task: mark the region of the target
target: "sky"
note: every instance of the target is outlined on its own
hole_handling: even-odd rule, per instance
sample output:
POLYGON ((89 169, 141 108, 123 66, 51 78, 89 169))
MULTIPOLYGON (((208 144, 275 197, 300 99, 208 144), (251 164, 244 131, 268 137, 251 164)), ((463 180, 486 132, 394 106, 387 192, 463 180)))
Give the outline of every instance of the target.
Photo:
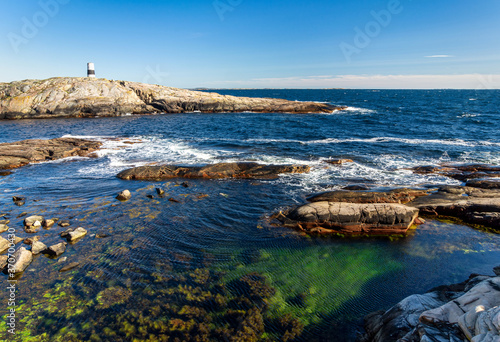
POLYGON ((379 88, 447 88, 500 89, 500 0, 317 0, 185 0, 181 1, 81 0, 2 0, 0 4, 0 82, 28 79, 42 79, 59 76, 86 76, 86 62, 95 63, 97 77, 149 83, 184 88, 379 88))

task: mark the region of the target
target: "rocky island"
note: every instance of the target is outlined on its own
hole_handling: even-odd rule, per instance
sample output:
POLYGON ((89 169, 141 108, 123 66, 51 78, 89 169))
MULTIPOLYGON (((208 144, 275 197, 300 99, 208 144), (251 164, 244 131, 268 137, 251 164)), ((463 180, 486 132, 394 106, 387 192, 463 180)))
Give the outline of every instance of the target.
POLYGON ((118 116, 132 114, 181 113, 192 112, 213 113, 226 112, 289 113, 301 114, 306 113, 328 113, 344 108, 322 103, 292 101, 277 99, 227 96, 214 93, 187 90, 157 85, 103 79, 59 77, 42 80, 26 80, 7 83, 0 83, 0 119, 36 119, 66 117, 118 116))

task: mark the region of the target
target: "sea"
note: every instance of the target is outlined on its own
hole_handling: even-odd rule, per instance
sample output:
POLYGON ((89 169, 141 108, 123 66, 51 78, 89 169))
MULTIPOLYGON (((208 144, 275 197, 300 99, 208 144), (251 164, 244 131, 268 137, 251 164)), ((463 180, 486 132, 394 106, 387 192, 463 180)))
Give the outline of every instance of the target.
MULTIPOLYGON (((474 163, 500 165, 500 90, 285 90, 271 89, 241 90, 208 90, 228 95, 322 102, 347 108, 324 114, 244 113, 131 115, 112 117, 0 121, 0 143, 32 139, 71 137, 102 141, 103 147, 94 158, 74 157, 25 166, 0 179, 0 216, 7 218, 19 237, 26 237, 22 227, 23 217, 36 214, 70 221, 72 228, 83 227, 89 232, 81 241, 68 245, 65 253, 56 259, 38 255, 16 282, 16 335, 9 334, 7 275, 2 275, 3 293, 0 297, 0 340, 43 341, 355 341, 363 329, 363 317, 373 311, 386 310, 410 294, 423 293, 437 286, 465 281, 471 273, 492 275, 492 267, 500 265, 500 235, 451 220, 428 220, 404 238, 339 238, 311 237, 275 224, 271 217, 274 213, 305 203, 308 195, 356 184, 375 191, 404 187, 431 189, 441 185, 462 185, 460 181, 434 174, 415 174, 411 169, 416 166, 474 163), (275 179, 251 180, 210 180, 124 181, 115 177, 120 171, 137 166, 155 164, 195 165, 244 161, 268 164, 298 164, 311 166, 311 173, 282 175, 275 179), (132 198, 124 203, 114 198, 123 189, 131 190, 132 198), (350 159, 354 162, 334 166, 325 162, 330 159, 350 159), (12 196, 26 196, 26 205, 19 207, 13 203, 12 196), (78 261, 78 267, 59 273, 62 266, 78 261), (162 188, 166 195, 159 197, 155 188, 162 188)), ((47 246, 61 242, 59 233, 65 229, 56 225, 37 234, 47 246)))

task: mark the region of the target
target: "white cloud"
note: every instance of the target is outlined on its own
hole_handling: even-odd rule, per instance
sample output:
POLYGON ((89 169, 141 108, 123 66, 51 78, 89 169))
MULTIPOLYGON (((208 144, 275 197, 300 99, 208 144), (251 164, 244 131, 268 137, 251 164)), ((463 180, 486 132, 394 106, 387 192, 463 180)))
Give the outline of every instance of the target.
POLYGON ((431 55, 429 56, 424 56, 427 58, 452 58, 456 56, 451 55, 431 55))
POLYGON ((290 77, 282 78, 263 78, 248 80, 219 82, 208 85, 209 87, 250 88, 296 88, 300 89, 317 88, 345 88, 368 89, 500 89, 500 74, 485 75, 483 74, 465 74, 461 75, 349 75, 327 76, 290 77))

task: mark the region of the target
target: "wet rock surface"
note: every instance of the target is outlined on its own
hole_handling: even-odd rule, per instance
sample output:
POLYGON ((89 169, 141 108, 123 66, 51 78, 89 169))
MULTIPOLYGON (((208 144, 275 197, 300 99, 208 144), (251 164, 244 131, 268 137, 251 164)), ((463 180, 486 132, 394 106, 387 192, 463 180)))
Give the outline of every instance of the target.
POLYGON ((122 81, 115 81, 103 79, 73 78, 54 78, 43 80, 27 80, 8 83, 0 83, 0 119, 22 119, 70 117, 118 116, 128 114, 182 113, 191 112, 213 113, 226 112, 244 112, 248 111, 260 113, 329 113, 342 108, 322 103, 290 101, 278 99, 237 97, 205 92, 193 91, 156 85, 122 81))
POLYGON ((500 341, 500 277, 472 275, 469 279, 463 283, 438 287, 425 294, 420 294, 409 296, 388 310, 375 312, 365 317, 365 333, 358 341, 365 342, 383 342, 398 341, 419 342, 433 341, 444 342, 469 340, 475 342, 500 341))
POLYGON ((307 233, 326 234, 370 235, 382 235, 403 234, 407 232, 418 216, 418 209, 399 204, 389 203, 353 203, 321 201, 307 204, 275 216, 280 221, 286 226, 296 228, 307 233))
POLYGON ((423 166, 412 168, 413 172, 421 174, 437 174, 452 178, 457 180, 464 181, 475 179, 486 178, 491 178, 500 177, 500 166, 496 166, 483 164, 467 164, 463 165, 452 165, 430 166, 423 166))
MULTIPOLYGON (((75 156, 87 156, 101 147, 101 142, 72 138, 56 138, 58 139, 45 140, 35 139, 9 143, 0 143, 0 169, 8 169, 17 168, 28 164, 54 160, 75 156)), ((13 199, 16 204, 24 204, 25 200, 21 197, 14 197, 13 199)))
POLYGON ((444 186, 439 188, 437 192, 425 197, 419 197, 408 204, 420 209, 421 214, 429 216, 449 216, 456 217, 467 223, 474 224, 478 224, 490 227, 500 232, 500 190, 495 188, 490 189, 486 188, 479 188, 467 186, 444 186))
POLYGON ((32 253, 25 248, 24 247, 20 247, 13 255, 14 262, 11 264, 10 269, 13 270, 13 273, 19 273, 24 272, 24 271, 31 263, 33 259, 33 257, 32 253))
POLYGON ((203 166, 203 167, 166 165, 162 166, 144 166, 130 169, 120 172, 117 177, 126 180, 158 180, 176 178, 201 178, 210 179, 233 178, 273 178, 283 173, 306 173, 310 171, 310 167, 305 165, 264 165, 256 163, 246 162, 238 163, 221 163, 203 166))

